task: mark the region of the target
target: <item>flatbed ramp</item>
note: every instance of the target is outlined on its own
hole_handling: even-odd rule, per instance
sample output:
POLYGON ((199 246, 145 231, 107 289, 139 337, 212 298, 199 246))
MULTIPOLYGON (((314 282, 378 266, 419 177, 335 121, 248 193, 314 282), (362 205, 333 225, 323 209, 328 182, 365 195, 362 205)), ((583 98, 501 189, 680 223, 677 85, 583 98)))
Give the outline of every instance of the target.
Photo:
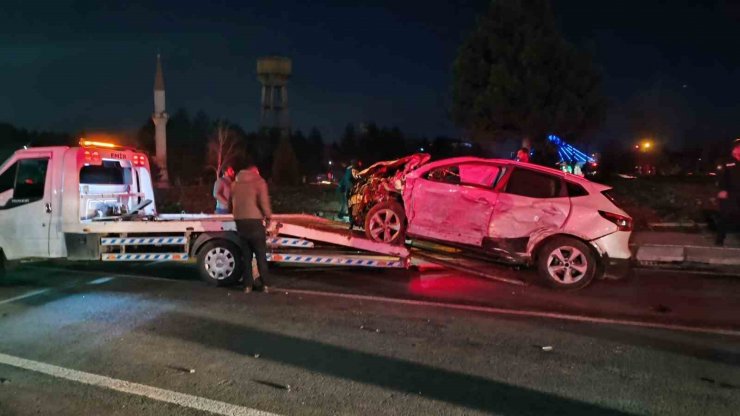
POLYGON ((528 284, 521 280, 504 276, 494 270, 495 266, 489 262, 465 257, 455 256, 448 254, 414 248, 411 252, 412 259, 434 264, 450 269, 462 272, 484 278, 511 284, 523 286, 528 284))
MULTIPOLYGON (((504 276, 496 272, 496 266, 487 261, 463 256, 459 250, 435 250, 417 247, 410 249, 405 246, 394 245, 372 241, 365 236, 364 232, 350 229, 348 224, 310 215, 275 215, 269 231, 274 242, 284 236, 296 238, 300 241, 310 242, 306 249, 295 251, 287 251, 273 250, 268 259, 275 262, 320 265, 332 265, 374 267, 409 267, 410 265, 433 264, 492 280, 518 285, 526 285, 524 281, 504 276), (335 248, 327 251, 327 247, 314 248, 316 243, 329 245, 335 248)), ((281 244, 274 244, 278 249, 281 244)))

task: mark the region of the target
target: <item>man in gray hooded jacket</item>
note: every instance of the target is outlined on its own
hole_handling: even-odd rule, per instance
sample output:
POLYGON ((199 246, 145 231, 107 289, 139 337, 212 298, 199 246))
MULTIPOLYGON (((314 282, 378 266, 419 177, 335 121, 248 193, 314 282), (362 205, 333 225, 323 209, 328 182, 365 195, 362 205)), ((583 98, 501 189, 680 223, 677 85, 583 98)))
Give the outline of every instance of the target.
POLYGON ((246 168, 238 173, 236 180, 233 184, 231 193, 232 209, 237 229, 242 245, 242 251, 246 260, 244 277, 245 293, 251 292, 253 288, 260 288, 266 292, 268 291, 268 267, 266 257, 266 231, 265 224, 269 224, 272 214, 267 185, 254 164, 249 162, 246 168), (256 258, 262 286, 255 286, 251 266, 253 254, 256 258))

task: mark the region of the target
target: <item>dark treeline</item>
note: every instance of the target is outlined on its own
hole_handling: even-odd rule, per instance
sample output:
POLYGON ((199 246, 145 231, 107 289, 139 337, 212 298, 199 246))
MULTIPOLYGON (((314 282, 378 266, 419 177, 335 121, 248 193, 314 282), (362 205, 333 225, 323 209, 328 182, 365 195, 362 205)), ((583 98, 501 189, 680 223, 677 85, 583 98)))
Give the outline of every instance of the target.
MULTIPOLYGON (((248 132, 237 124, 211 117, 203 111, 192 114, 183 108, 171 115, 167 124, 168 170, 172 183, 184 185, 210 183, 214 178, 216 170, 214 162, 215 158, 218 126, 227 126, 229 139, 235 143, 235 150, 226 162, 239 168, 248 156, 257 163, 262 175, 276 183, 295 184, 313 180, 317 175, 332 172, 336 175, 351 160, 359 161, 364 168, 377 161, 393 159, 417 152, 430 152, 435 159, 464 155, 486 156, 479 145, 440 136, 433 139, 408 137, 398 127, 383 127, 373 123, 348 124, 341 136, 327 141, 316 127, 306 133, 297 129, 284 138, 277 129, 248 132)), ((17 128, 10 124, 0 122, 0 153, 4 159, 14 151, 25 146, 74 145, 85 132, 40 132, 17 128)), ((154 126, 151 120, 146 120, 134 135, 121 135, 119 143, 136 146, 153 156, 155 152, 154 126)))
POLYGON ((0 157, 3 161, 15 151, 25 146, 71 145, 75 142, 73 135, 63 132, 35 131, 30 131, 26 129, 18 128, 8 123, 0 123, 0 157))

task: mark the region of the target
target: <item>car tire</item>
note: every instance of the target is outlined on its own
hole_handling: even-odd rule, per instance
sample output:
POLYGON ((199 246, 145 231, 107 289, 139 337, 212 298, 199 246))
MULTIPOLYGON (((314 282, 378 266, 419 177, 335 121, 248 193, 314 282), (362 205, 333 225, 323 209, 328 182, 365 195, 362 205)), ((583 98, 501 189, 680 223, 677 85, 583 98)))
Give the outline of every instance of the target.
POLYGON ((406 227, 406 221, 404 209, 397 201, 383 201, 373 206, 369 211, 365 218, 364 228, 366 236, 373 241, 398 245, 405 243, 406 227))
POLYGON ((543 244, 537 254, 537 263, 538 273, 544 284, 550 287, 562 290, 576 290, 586 287, 596 276, 598 270, 597 257, 592 249, 585 243, 575 238, 569 237, 557 237, 543 244))
POLYGON ((243 275, 245 265, 242 256, 241 249, 235 244, 229 241, 223 240, 215 240, 207 243, 199 250, 197 262, 200 276, 203 280, 212 285, 217 286, 228 286, 236 284, 243 275))

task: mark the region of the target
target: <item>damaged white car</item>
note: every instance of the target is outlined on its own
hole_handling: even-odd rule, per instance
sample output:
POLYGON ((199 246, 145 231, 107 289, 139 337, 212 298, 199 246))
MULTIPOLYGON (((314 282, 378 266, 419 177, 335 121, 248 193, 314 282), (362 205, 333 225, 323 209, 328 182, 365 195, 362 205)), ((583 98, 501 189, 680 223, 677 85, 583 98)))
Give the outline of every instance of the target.
POLYGON ((378 242, 402 244, 409 238, 435 241, 464 248, 478 255, 483 254, 498 260, 535 265, 546 284, 557 288, 574 289, 586 286, 596 277, 620 277, 627 273, 631 256, 628 244, 633 225, 632 218, 615 204, 608 187, 561 171, 537 165, 506 160, 465 157, 442 160, 430 163, 428 154, 416 154, 398 160, 378 163, 359 173, 350 198, 351 217, 354 224, 364 226, 367 237, 378 242))

